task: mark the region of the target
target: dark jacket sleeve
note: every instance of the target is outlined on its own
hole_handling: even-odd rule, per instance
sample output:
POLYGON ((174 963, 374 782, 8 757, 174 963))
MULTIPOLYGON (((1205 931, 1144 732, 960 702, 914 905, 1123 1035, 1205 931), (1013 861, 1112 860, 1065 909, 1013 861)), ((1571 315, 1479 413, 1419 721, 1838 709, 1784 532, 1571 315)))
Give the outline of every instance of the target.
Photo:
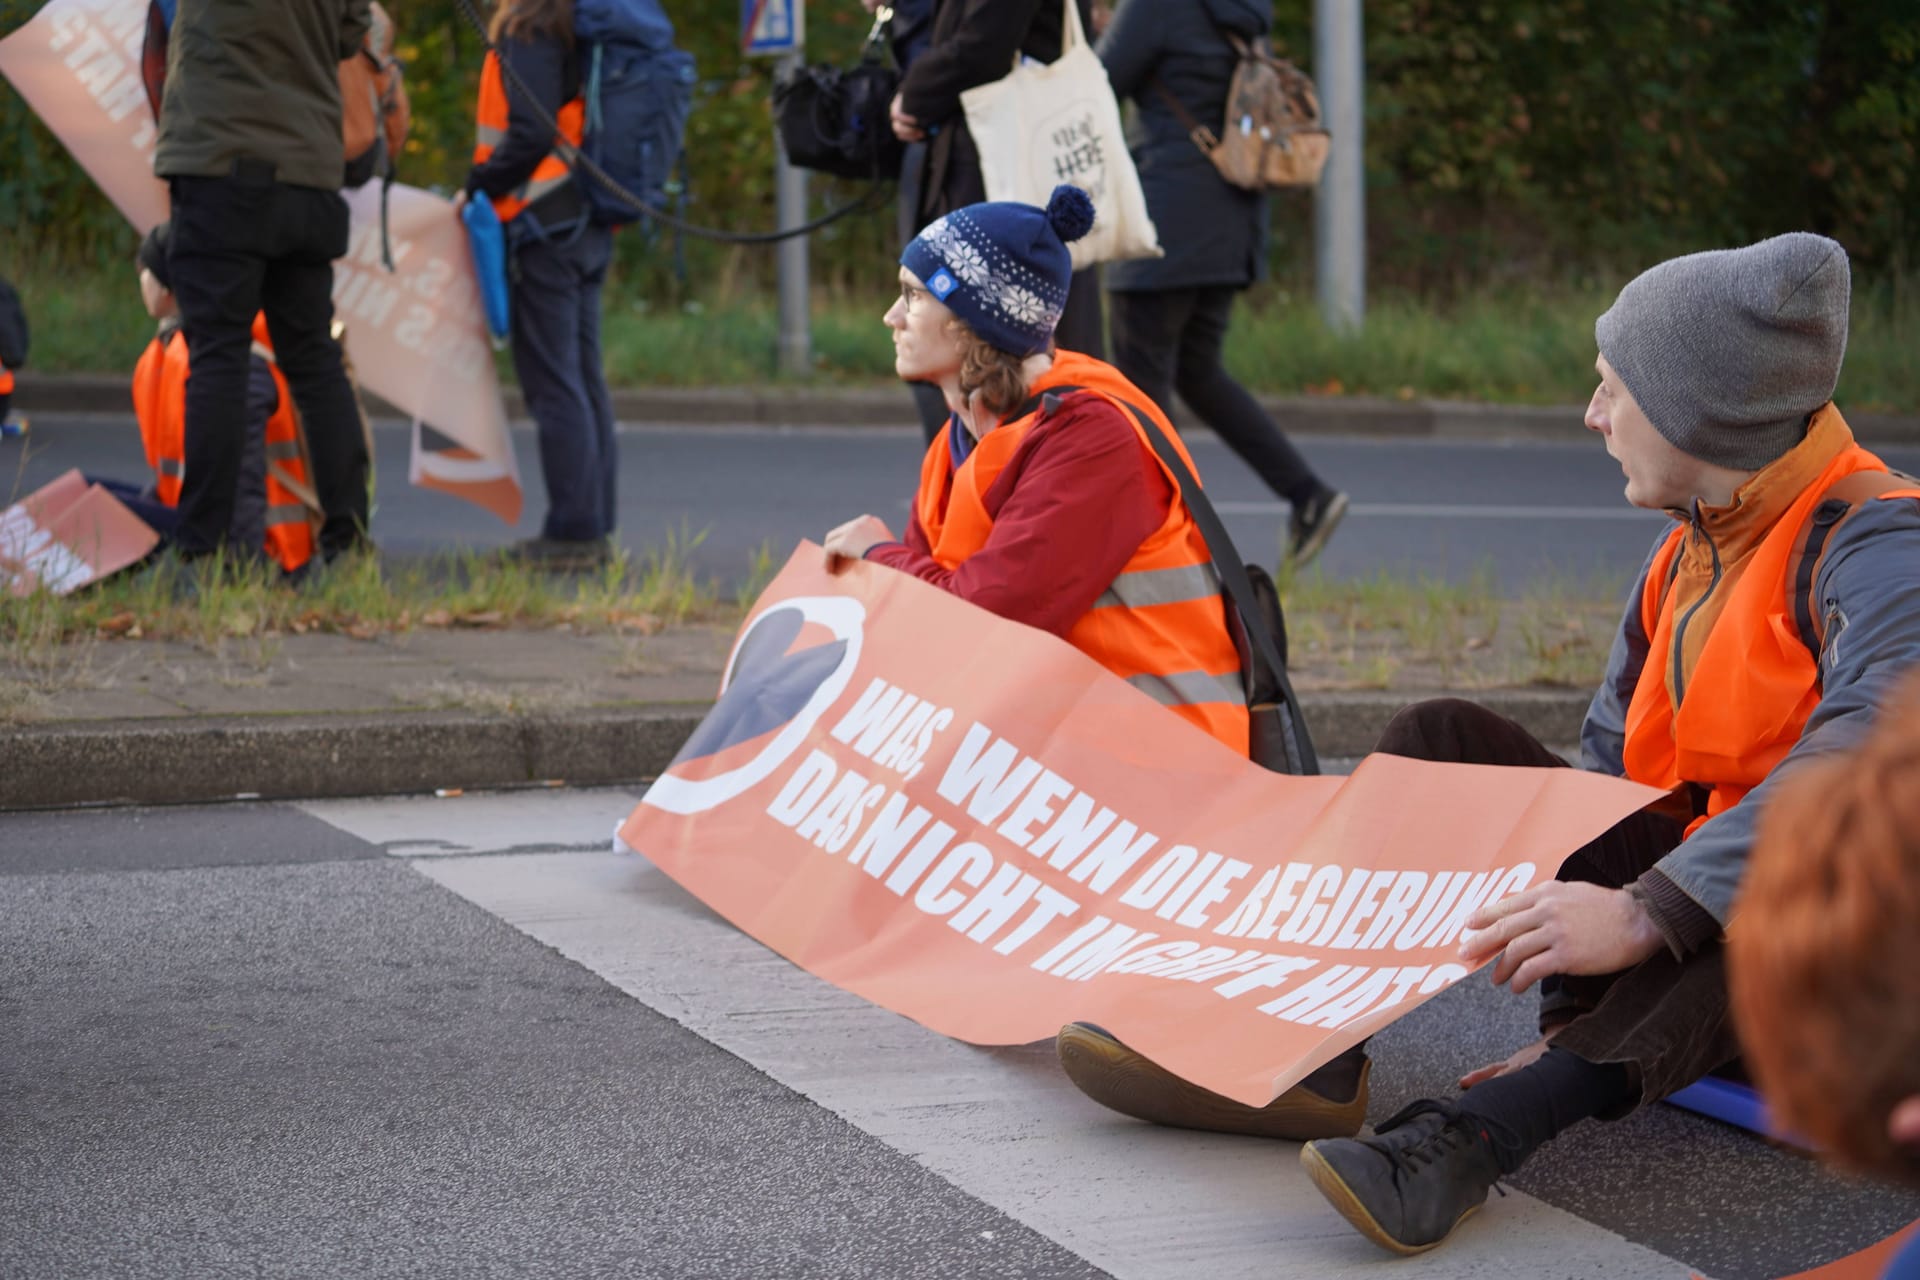
POLYGON ((872 547, 865 558, 913 575, 1005 618, 1063 635, 1087 613, 1147 537, 1164 522, 1174 496, 1164 474, 1144 452, 1131 426, 1104 399, 1076 397, 1035 427, 985 498, 996 522, 982 549, 950 571, 931 558, 916 517, 905 542, 872 547))
POLYGON ((1162 54, 1167 23, 1164 14, 1142 0, 1122 0, 1098 43, 1097 51, 1105 67, 1116 97, 1123 100, 1147 90, 1157 62, 1162 54))
POLYGON ((482 191, 495 200, 521 186, 553 149, 554 131, 547 121, 555 119, 563 105, 579 93, 577 68, 571 49, 557 36, 540 36, 527 39, 508 39, 499 46, 509 107, 509 122, 506 136, 485 163, 473 166, 464 184, 466 192, 482 191), (531 104, 512 79, 504 76, 504 66, 510 66, 532 95, 531 104))
POLYGON ((359 50, 371 25, 370 0, 346 0, 342 10, 339 47, 339 58, 343 60, 359 50))
POLYGON ((1057 5, 1059 0, 945 0, 964 7, 951 36, 929 47, 913 62, 901 84, 902 109, 925 125, 936 126, 960 114, 960 94, 965 90, 998 80, 1010 72, 1042 2, 1057 5))

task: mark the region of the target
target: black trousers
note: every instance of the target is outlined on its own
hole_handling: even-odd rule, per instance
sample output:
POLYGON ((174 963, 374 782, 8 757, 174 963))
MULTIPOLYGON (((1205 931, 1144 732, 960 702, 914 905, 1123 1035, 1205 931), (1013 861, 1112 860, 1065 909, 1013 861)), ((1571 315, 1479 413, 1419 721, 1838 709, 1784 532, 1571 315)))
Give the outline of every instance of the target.
POLYGON ((578 541, 605 538, 617 524, 617 446, 611 401, 602 359, 601 334, 602 288, 611 258, 612 232, 605 227, 588 225, 572 239, 516 241, 511 272, 511 347, 515 369, 535 424, 548 503, 542 534, 551 539, 578 541))
POLYGON ((192 362, 185 395, 185 465, 176 542, 183 555, 202 555, 222 544, 232 524, 245 438, 249 429, 248 380, 252 324, 264 312, 274 352, 305 425, 315 487, 324 515, 318 549, 328 559, 358 544, 367 533, 369 453, 358 406, 332 330, 332 264, 348 247, 348 210, 337 192, 282 184, 263 175, 172 178, 172 228, 167 262, 192 362))
MULTIPOLYGON (((1560 1025, 1554 1043, 1593 1063, 1622 1063, 1629 1067, 1641 1102, 1656 1101, 1737 1059, 1739 1050, 1730 1019, 1722 946, 1716 940, 1678 961, 1665 949, 1623 973, 1593 977, 1564 977, 1542 984, 1542 1030, 1560 1025)), ((1570 767, 1521 726, 1476 704, 1454 698, 1416 703, 1397 714, 1383 733, 1376 750, 1417 759, 1499 765, 1570 767)), ((1684 828, 1666 816, 1642 810, 1626 818, 1567 857, 1556 878, 1620 888, 1630 883, 1681 842, 1684 828)))
POLYGON ((1238 288, 1222 285, 1192 288, 1111 292, 1109 298, 1115 367, 1160 406, 1171 412, 1172 392, 1176 390, 1198 418, 1233 449, 1273 491, 1297 509, 1324 487, 1322 480, 1249 393, 1227 373, 1222 364, 1222 348, 1238 288))

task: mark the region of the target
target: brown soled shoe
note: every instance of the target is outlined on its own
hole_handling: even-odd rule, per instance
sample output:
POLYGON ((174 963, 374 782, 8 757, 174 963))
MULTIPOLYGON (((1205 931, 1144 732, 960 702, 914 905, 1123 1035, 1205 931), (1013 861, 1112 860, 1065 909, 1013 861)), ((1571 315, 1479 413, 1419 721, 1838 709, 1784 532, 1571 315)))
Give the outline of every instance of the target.
POLYGON ((1302 1147, 1300 1159, 1306 1174, 1329 1202, 1359 1233, 1383 1248, 1404 1256, 1431 1250, 1449 1237, 1462 1221, 1482 1207, 1501 1175, 1485 1125, 1448 1102, 1420 1099, 1380 1124, 1371 1137, 1314 1141, 1302 1147))
POLYGON ((1064 1073, 1084 1094, 1108 1108, 1137 1119, 1168 1126, 1296 1141, 1354 1135, 1363 1123, 1367 1104, 1370 1061, 1361 1053, 1353 1053, 1357 1067, 1349 1063, 1350 1097, 1321 1095, 1304 1081, 1262 1108, 1248 1106, 1184 1080, 1133 1051, 1096 1025, 1079 1021, 1062 1028, 1055 1040, 1064 1073))

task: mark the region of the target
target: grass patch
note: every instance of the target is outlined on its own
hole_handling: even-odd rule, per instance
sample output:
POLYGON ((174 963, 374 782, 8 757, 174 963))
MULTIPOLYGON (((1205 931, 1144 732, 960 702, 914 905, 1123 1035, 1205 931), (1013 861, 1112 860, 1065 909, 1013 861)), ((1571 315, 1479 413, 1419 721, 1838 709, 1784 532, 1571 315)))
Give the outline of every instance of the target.
MULTIPOLYGON (((290 636, 329 632, 367 641, 423 629, 562 629, 615 635, 620 642, 604 674, 619 676, 654 673, 659 633, 681 625, 736 626, 777 566, 768 547, 752 555, 748 583, 735 593, 695 577, 687 558, 699 538, 680 534, 643 556, 622 556, 598 573, 575 576, 544 575, 496 557, 471 553, 383 565, 367 558, 347 561, 304 590, 290 590, 257 567, 209 576, 192 599, 180 599, 171 569, 120 576, 69 597, 31 595, 0 611, 0 723, 34 718, 60 693, 112 683, 117 640, 184 643, 221 658, 224 682, 242 688, 275 664, 290 636)), ((1598 683, 1626 582, 1604 579, 1552 582, 1519 599, 1502 599, 1485 567, 1462 583, 1382 574, 1350 582, 1329 580, 1318 571, 1282 584, 1295 685, 1304 690, 1360 689, 1457 690, 1534 686, 1585 688, 1598 683)), ((513 709, 535 694, 493 691, 451 679, 405 690, 409 701, 428 707, 513 709)), ((583 690, 546 690, 536 696, 564 705, 585 696, 583 690)))
POLYGON ((1529 686, 1582 688, 1596 685, 1601 677, 1626 582, 1603 579, 1552 582, 1521 599, 1503 599, 1493 591, 1491 570, 1483 568, 1463 583, 1380 574, 1361 580, 1333 581, 1316 572, 1281 584, 1290 642, 1289 658, 1295 683, 1303 689, 1401 689, 1464 690, 1529 686))
MULTIPOLYGON (((1228 368, 1254 390, 1283 394, 1342 394, 1556 404, 1584 402, 1592 389, 1592 321, 1612 301, 1612 292, 1570 287, 1497 286, 1443 301, 1384 291, 1370 300, 1367 327, 1359 334, 1341 334, 1323 327, 1309 289, 1271 282, 1248 292, 1227 338, 1228 368)), ((694 300, 672 307, 641 296, 634 285, 617 280, 608 289, 602 347, 609 379, 616 386, 731 386, 781 383, 775 364, 776 311, 772 299, 745 297, 724 278, 711 287, 722 303, 694 300)), ((153 330, 138 302, 133 270, 21 258, 0 262, 14 277, 35 328, 35 371, 127 375, 153 330)), ((1848 356, 1838 395, 1843 408, 1864 412, 1920 412, 1920 363, 1909 354, 1920 345, 1920 275, 1856 282, 1848 356)), ((892 381, 891 341, 880 319, 890 296, 878 270, 871 298, 825 288, 817 291, 812 317, 815 366, 804 385, 880 384, 892 381)), ((511 363, 502 352, 498 367, 511 378, 511 363)))
POLYGON ((731 623, 741 615, 738 600, 693 572, 688 557, 701 538, 679 535, 641 556, 620 550, 603 570, 581 575, 551 575, 496 556, 472 552, 385 564, 369 557, 349 557, 295 590, 264 565, 220 565, 194 573, 194 590, 187 593, 178 562, 161 560, 148 570, 116 576, 65 598, 38 591, 0 610, 0 664, 15 674, 72 667, 75 657, 111 639, 184 641, 210 650, 254 652, 256 665, 271 661, 275 643, 283 636, 323 632, 365 639, 423 628, 501 629, 555 627, 643 636, 685 623, 731 623))

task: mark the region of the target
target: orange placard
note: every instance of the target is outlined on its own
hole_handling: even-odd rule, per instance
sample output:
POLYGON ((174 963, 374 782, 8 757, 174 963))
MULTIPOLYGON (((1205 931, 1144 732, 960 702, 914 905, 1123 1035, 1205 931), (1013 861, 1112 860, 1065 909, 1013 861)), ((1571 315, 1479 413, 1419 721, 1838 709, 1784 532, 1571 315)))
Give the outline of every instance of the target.
POLYGON ((159 534, 102 487, 88 484, 78 470, 71 470, 0 513, 0 588, 21 597, 41 588, 61 596, 137 562, 156 547, 159 534))
POLYGON ((464 226, 447 199, 398 184, 391 189, 388 234, 395 271, 384 270, 377 183, 345 193, 353 216, 349 253, 335 263, 334 298, 336 317, 345 327, 347 352, 360 382, 415 419, 409 482, 472 501, 511 525, 520 518, 523 494, 464 226))
POLYGON ((1574 770, 1443 765, 1372 755, 1349 777, 1283 778, 1249 763, 1054 636, 1005 621, 906 575, 862 563, 830 576, 813 544, 803 544, 758 602, 735 643, 718 704, 620 830, 620 837, 748 933, 823 978, 945 1034, 984 1045, 1034 1042, 1073 1020, 1093 1020, 1179 1075, 1247 1103, 1261 1106, 1321 1063, 1466 975, 1455 954, 1464 921, 1478 904, 1550 877, 1565 855, 1659 794, 1631 783, 1574 770))
POLYGON ((167 188, 151 171, 157 132, 140 72, 149 0, 53 0, 0 43, 0 70, 130 223, 142 234, 168 217, 167 188))

